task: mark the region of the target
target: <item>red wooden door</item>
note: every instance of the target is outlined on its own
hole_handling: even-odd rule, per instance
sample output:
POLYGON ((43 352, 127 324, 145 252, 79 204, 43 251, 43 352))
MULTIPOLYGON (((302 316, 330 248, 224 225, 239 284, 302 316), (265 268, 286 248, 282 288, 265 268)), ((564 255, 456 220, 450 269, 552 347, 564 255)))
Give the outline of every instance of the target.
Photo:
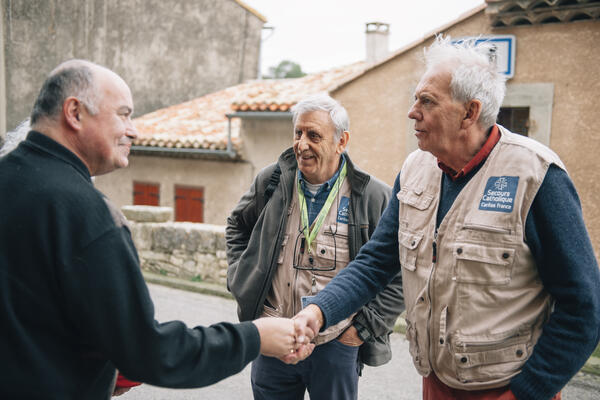
POLYGON ((133 205, 145 205, 158 206, 160 202, 159 191, 159 185, 155 184, 139 182, 133 182, 133 205))
POLYGON ((203 209, 204 199, 203 194, 204 188, 200 187, 193 187, 175 186, 175 221, 203 222, 203 209))

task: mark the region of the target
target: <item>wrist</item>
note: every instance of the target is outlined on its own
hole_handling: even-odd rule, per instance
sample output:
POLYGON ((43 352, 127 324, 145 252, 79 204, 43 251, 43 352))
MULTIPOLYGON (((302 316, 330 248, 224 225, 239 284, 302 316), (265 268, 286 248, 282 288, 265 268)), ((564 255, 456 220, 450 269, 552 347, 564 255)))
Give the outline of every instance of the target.
MULTIPOLYGON (((323 314, 321 310, 317 305, 313 304, 309 304, 306 308, 306 311, 310 312, 314 317, 316 321, 317 325, 317 328, 320 332, 320 330, 323 326, 324 322, 324 319, 323 314)), ((319 332, 315 332, 316 335, 319 332)))

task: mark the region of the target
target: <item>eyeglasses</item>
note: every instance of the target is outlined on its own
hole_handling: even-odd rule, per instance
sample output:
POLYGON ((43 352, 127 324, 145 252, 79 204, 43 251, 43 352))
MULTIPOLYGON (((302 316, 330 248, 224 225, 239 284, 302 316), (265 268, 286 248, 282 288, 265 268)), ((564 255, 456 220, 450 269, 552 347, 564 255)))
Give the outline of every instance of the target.
MULTIPOLYGON (((333 265, 329 266, 319 266, 315 265, 316 261, 314 255, 309 255, 308 259, 309 265, 302 265, 302 261, 306 248, 306 241, 302 231, 300 229, 294 245, 293 268, 298 270, 321 271, 332 271, 336 269, 337 261, 337 247, 336 242, 337 224, 335 233, 331 227, 329 227, 330 233, 333 239, 334 249, 334 256, 333 265), (297 244, 300 240, 300 245, 297 244)), ((326 250, 322 250, 323 254, 326 250)))

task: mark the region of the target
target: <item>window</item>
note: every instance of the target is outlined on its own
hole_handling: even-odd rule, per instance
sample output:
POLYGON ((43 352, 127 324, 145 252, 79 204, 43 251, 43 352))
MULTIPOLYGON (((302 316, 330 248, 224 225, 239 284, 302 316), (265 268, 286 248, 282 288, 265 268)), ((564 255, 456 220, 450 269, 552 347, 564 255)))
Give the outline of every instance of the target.
POLYGON ((159 188, 158 184, 139 182, 133 182, 133 205, 143 205, 158 206, 160 202, 159 188))
POLYGON ((202 187, 197 187, 175 186, 175 221, 203 222, 204 188, 202 187))
POLYGON ((515 133, 522 134, 520 135, 528 136, 529 126, 529 107, 502 107, 498 115, 497 122, 509 130, 515 133))

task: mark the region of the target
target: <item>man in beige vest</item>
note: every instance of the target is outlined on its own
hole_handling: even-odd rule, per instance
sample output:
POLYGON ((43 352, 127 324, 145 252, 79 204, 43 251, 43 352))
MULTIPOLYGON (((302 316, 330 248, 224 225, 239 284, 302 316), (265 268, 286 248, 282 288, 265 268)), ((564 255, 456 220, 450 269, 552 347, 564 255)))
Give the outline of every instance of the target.
POLYGON ((426 70, 415 90, 415 101, 408 115, 415 123, 415 133, 420 149, 409 155, 395 183, 392 199, 369 243, 362 248, 355 261, 334 279, 296 318, 316 331, 336 323, 373 296, 401 267, 406 306, 407 338, 415 367, 423 377, 423 398, 428 400, 461 399, 559 399, 561 389, 586 361, 598 343, 600 328, 600 275, 592 246, 585 227, 577 194, 562 162, 554 152, 534 140, 511 132, 495 123, 505 90, 505 79, 498 74, 487 43, 477 45, 474 41, 452 43, 449 38, 438 37, 425 54, 426 70))
MULTIPOLYGON (((305 98, 292 108, 294 128, 293 147, 285 151, 277 162, 260 172, 229 218, 226 232, 228 261, 228 287, 238 302, 238 314, 241 321, 250 320, 263 316, 291 317, 301 310, 303 304, 320 291, 352 259, 371 234, 388 202, 391 191, 388 186, 358 169, 345 151, 350 137, 347 111, 331 97, 323 94, 305 98)), ((307 388, 312 400, 356 399, 361 363, 373 366, 384 364, 391 358, 388 336, 402 308, 401 283, 399 278, 368 304, 318 335, 314 340, 317 347, 308 359, 295 365, 286 365, 283 361, 295 361, 295 353, 283 358, 259 357, 252 365, 252 386, 255 399, 303 399, 307 388)))

